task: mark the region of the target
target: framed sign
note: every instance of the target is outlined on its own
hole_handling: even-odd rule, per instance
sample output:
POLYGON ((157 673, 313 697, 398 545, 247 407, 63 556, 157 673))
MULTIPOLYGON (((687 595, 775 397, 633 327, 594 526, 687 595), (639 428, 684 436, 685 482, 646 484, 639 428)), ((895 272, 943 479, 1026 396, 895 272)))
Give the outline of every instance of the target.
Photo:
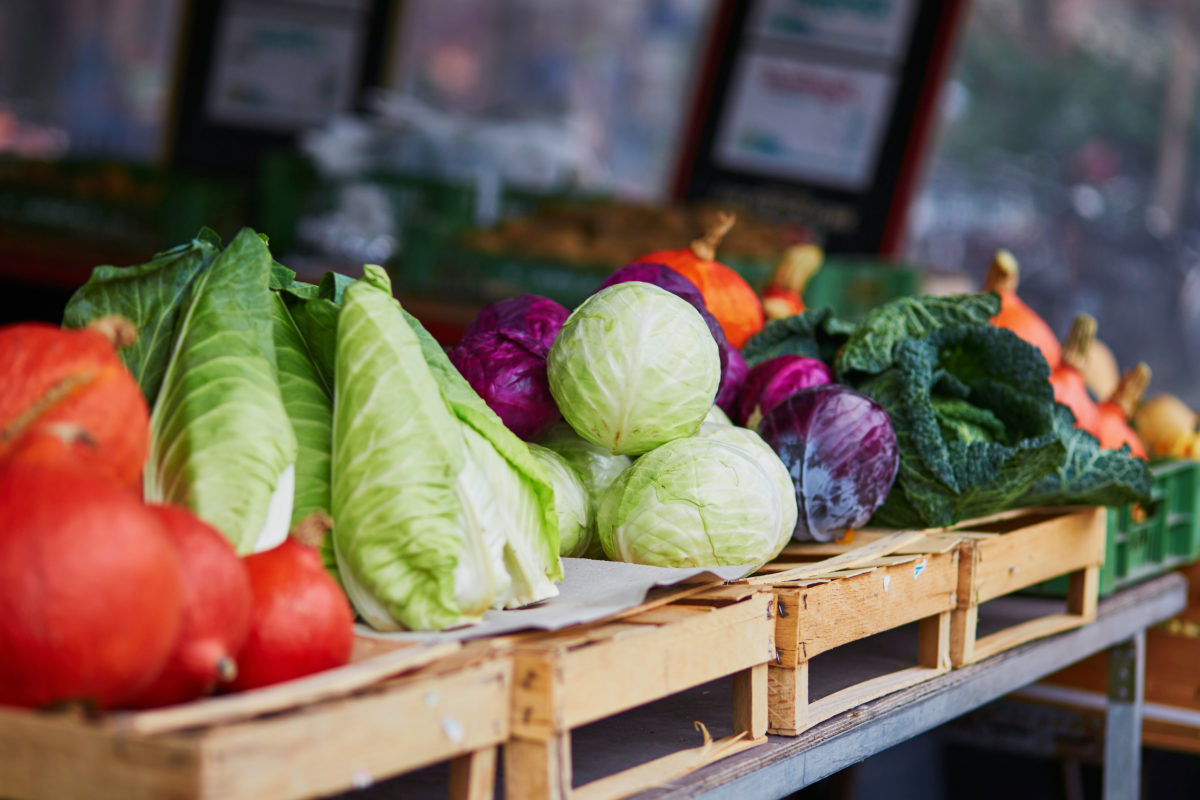
POLYGON ((187 10, 174 112, 175 128, 170 159, 173 165, 235 173, 253 169, 262 151, 293 144, 299 131, 321 124, 335 114, 361 109, 365 89, 379 85, 393 4, 384 0, 192 0, 187 10))
POLYGON ((813 229, 829 252, 896 254, 901 243, 908 203, 923 159, 939 93, 967 3, 950 0, 723 0, 715 18, 708 54, 693 106, 692 120, 673 189, 676 200, 704 200, 738 206, 775 221, 804 224, 813 229))

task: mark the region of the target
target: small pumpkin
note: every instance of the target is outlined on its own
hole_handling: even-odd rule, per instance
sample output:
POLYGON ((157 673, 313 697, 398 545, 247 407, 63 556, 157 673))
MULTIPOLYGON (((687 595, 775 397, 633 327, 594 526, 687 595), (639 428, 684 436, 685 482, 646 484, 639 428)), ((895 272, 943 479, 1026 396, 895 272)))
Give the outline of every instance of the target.
POLYGON ((0 634, 0 703, 34 708, 75 702, 102 709, 117 707, 151 682, 163 667, 178 636, 182 618, 183 584, 179 557, 160 521, 136 496, 104 478, 57 465, 11 461, 0 466, 0 634))
POLYGON ((320 556, 321 544, 331 525, 330 519, 319 511, 300 521, 284 542, 273 548, 244 557, 253 596, 250 632, 237 658, 237 675, 230 689, 243 690, 271 685, 342 665, 348 662, 353 644, 353 611, 342 589, 326 570, 320 556))
POLYGON ((1087 389, 1083 375, 1091 342, 1094 338, 1097 325, 1094 318, 1087 314, 1083 313, 1076 316, 1062 349, 1061 361, 1051 370, 1050 381, 1053 387, 1055 400, 1069 407, 1075 416, 1077 428, 1096 434, 1098 429, 1098 410, 1087 389))
POLYGON ((805 288, 822 263, 823 251, 817 245, 809 243, 790 246, 786 249, 769 282, 762 292, 762 305, 766 320, 784 319, 804 312, 806 308, 803 298, 805 288))
POLYGON ((149 408, 139 385, 117 355, 117 349, 132 342, 137 333, 131 322, 119 317, 104 317, 83 329, 67 329, 41 322, 18 323, 0 327, 0 462, 18 458, 25 463, 61 463, 109 477, 122 486, 138 488, 139 478, 148 453, 149 431, 149 408))
POLYGON ((225 536, 184 507, 170 504, 150 504, 148 509, 157 516, 179 553, 183 580, 183 613, 181 629, 167 662, 152 683, 126 703, 133 708, 153 708, 196 699, 232 682, 236 675, 236 657, 249 632, 252 599, 249 578, 245 565, 225 536))
POLYGON ((701 239, 694 240, 688 248, 657 251, 640 257, 634 261, 665 264, 688 278, 700 291, 709 310, 718 321, 731 345, 740 349, 748 339, 764 326, 764 314, 762 304, 756 292, 742 276, 731 268, 715 260, 716 247, 735 222, 734 214, 722 213, 701 239))
POLYGON ((1011 253, 1005 250, 1001 250, 996 253, 984 282, 983 290, 997 292, 1001 301, 1000 311, 989 321, 995 326, 1011 330, 1023 339, 1039 349, 1051 368, 1055 367, 1061 359, 1061 346, 1051 327, 1017 295, 1019 279, 1019 268, 1016 260, 1011 253))
POLYGON ((1151 375, 1150 367, 1142 361, 1123 374, 1117 387, 1108 399, 1098 404, 1098 421, 1096 433, 1102 448, 1116 450, 1127 444, 1130 448, 1132 455, 1143 459, 1147 458, 1146 450, 1140 438, 1129 423, 1148 385, 1151 375))

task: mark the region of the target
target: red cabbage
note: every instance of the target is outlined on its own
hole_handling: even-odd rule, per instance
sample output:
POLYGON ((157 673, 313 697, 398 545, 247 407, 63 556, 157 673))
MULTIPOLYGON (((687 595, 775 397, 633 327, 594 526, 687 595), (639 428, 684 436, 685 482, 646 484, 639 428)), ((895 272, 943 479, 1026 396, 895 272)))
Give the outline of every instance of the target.
POLYGON ((652 284, 671 292, 688 302, 700 313, 718 346, 721 370, 721 385, 724 385, 728 364, 728 352, 730 348, 721 325, 709 311, 703 296, 695 285, 680 273, 665 264, 645 262, 635 262, 620 268, 612 273, 597 287, 597 291, 618 283, 638 281, 652 284))
POLYGON ((886 411, 872 399, 852 389, 836 384, 823 384, 794 393, 764 416, 758 431, 787 467, 796 491, 799 515, 793 537, 798 540, 830 541, 848 530, 863 526, 887 497, 898 470, 899 457, 896 436, 886 411))
POLYGON ((725 339, 724 353, 725 357, 725 366, 715 403, 732 419, 736 417, 737 401, 749 371, 747 363, 741 352, 725 339))
POLYGON ((499 301, 484 307, 464 332, 462 339, 464 343, 476 336, 494 331, 517 332, 531 335, 541 355, 545 356, 570 312, 556 301, 539 295, 525 294, 499 301))
POLYGON ((833 376, 829 367, 819 359, 797 355, 785 354, 760 362, 750 369, 743 384, 734 418, 742 425, 752 428, 757 427, 758 421, 773 408, 792 394, 802 389, 833 382, 833 376))
POLYGON ((513 433, 525 440, 533 440, 547 431, 561 416, 549 390, 545 352, 542 339, 535 333, 525 333, 513 330, 495 330, 490 332, 478 333, 450 349, 448 354, 452 362, 473 388, 513 433))

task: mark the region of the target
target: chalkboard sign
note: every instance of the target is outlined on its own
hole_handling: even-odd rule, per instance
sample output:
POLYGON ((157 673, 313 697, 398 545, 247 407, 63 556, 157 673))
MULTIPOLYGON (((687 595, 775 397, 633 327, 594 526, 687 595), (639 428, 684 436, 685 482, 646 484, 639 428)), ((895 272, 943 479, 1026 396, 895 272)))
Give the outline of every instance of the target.
POLYGON ((674 186, 677 199, 728 204, 780 222, 804 224, 813 229, 828 252, 897 254, 904 230, 904 220, 930 132, 938 96, 967 3, 950 0, 723 0, 717 11, 706 61, 693 107, 691 125, 674 186))

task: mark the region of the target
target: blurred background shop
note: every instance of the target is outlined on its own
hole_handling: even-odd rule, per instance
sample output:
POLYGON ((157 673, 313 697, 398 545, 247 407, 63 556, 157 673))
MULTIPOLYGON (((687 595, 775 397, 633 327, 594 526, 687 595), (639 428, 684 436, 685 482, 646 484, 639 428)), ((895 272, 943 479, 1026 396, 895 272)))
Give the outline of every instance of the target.
MULTIPOLYGON (((269 235, 275 257, 309 279, 332 269, 358 276, 363 262, 387 265, 404 304, 448 343, 487 301, 527 291, 578 303, 611 271, 644 252, 686 245, 723 208, 740 215, 718 255, 761 288, 788 245, 815 241, 827 257, 807 290, 809 305, 832 304, 847 315, 899 294, 979 290, 994 252, 1008 248, 1020 264, 1019 294, 1063 337, 1076 311, 1090 312, 1121 367, 1152 359, 1154 389, 1200 403, 1200 128, 1196 124, 1200 69, 1200 3, 1177 0, 574 0, 0 0, 0 322, 37 318, 59 322, 65 300, 98 264, 137 264, 210 226, 226 238, 246 224, 269 235)), ((1095 796, 1098 774, 1085 755, 1030 753, 1020 760, 971 745, 961 734, 924 736, 804 795, 871 798, 912 779, 923 797, 1095 796)), ((1147 796, 1197 796, 1195 760, 1160 752, 1146 756, 1147 796)))

